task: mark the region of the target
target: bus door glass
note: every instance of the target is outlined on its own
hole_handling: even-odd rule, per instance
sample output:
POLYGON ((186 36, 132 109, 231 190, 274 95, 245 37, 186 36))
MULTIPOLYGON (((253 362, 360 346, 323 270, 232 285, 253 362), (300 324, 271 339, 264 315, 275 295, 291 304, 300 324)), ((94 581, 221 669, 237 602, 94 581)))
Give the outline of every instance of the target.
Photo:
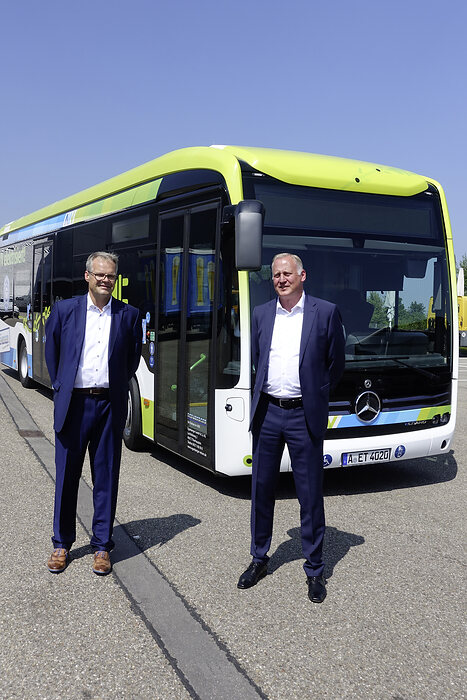
POLYGON ((52 243, 45 243, 34 246, 33 273, 32 318, 33 322, 32 333, 32 348, 33 378, 50 387, 50 381, 45 362, 45 324, 50 313, 51 307, 52 281, 52 243))
POLYGON ((156 363, 156 389, 155 434, 158 441, 178 449, 186 456, 206 466, 211 466, 212 447, 211 436, 214 361, 213 354, 213 340, 217 323, 216 309, 220 302, 218 298, 216 243, 220 206, 216 203, 161 215, 158 250, 160 255, 159 298, 156 363))

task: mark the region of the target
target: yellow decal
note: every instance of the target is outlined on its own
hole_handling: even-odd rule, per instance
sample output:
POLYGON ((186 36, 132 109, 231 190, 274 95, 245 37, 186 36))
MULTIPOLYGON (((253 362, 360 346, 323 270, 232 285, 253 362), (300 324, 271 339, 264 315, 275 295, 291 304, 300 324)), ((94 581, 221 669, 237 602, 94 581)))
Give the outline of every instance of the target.
POLYGON ((177 288, 178 278, 180 266, 180 256, 175 255, 172 261, 172 299, 171 304, 172 306, 177 305, 177 288))
POLYGON ((211 261, 207 263, 208 277, 209 297, 209 301, 212 303, 214 296, 214 291, 215 269, 215 263, 211 261))
POLYGON ((43 323, 45 324, 49 317, 51 312, 51 310, 50 305, 49 307, 45 307, 42 314, 43 323))
POLYGON ((154 440, 154 402, 142 397, 141 398, 141 407, 142 429, 142 434, 146 437, 154 440))
MULTIPOLYGON (((50 315, 51 311, 50 305, 49 307, 45 307, 42 313, 36 312, 34 314, 33 319, 32 330, 37 333, 41 327, 44 327, 46 322, 50 315)), ((23 317, 22 321, 25 328, 28 328, 27 323, 27 318, 23 317)))
POLYGON ((127 287, 129 284, 129 279, 120 275, 118 275, 112 295, 115 298, 123 302, 128 304, 128 298, 122 298, 122 291, 123 287, 127 287))
POLYGON ((202 306, 204 301, 203 296, 204 266, 204 260, 201 256, 196 259, 197 286, 197 305, 202 306))

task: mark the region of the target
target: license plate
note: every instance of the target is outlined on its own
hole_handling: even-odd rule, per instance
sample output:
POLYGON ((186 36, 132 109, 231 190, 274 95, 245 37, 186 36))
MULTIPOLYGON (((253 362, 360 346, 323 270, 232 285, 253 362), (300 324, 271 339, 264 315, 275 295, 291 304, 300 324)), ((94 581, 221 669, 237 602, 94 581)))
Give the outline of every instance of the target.
POLYGON ((342 466, 348 466, 362 464, 368 464, 378 462, 385 462, 390 460, 391 456, 391 448, 385 448, 385 449, 362 451, 358 452, 344 453, 342 455, 342 466))

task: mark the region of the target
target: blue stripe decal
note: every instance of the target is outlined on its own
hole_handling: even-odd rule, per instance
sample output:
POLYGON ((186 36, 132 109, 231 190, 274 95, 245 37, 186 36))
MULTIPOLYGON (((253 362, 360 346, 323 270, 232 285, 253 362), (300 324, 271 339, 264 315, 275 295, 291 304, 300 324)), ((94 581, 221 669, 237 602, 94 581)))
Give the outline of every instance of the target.
POLYGON ((435 415, 437 408, 440 414, 450 411, 450 406, 440 406, 440 407, 431 407, 412 409, 401 411, 387 411, 381 412, 375 420, 368 423, 360 421, 355 414, 347 415, 330 415, 328 421, 328 429, 361 427, 370 426, 380 426, 404 423, 419 422, 422 420, 430 420, 430 416, 421 415, 427 411, 435 415))

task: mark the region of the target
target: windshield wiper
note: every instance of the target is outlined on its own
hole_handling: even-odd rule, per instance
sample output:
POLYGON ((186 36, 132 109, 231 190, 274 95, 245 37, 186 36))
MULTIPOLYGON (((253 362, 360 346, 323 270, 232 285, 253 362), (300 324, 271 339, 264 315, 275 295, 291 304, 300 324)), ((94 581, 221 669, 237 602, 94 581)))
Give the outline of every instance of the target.
POLYGON ((403 361, 411 358, 408 356, 395 357, 389 356, 377 356, 363 355, 358 358, 348 359, 347 358, 346 363, 359 362, 383 362, 390 361, 412 370, 420 374, 429 378, 437 383, 440 383, 440 377, 434 373, 403 361))
POLYGON ((387 357, 384 359, 388 359, 402 366, 412 369, 418 373, 431 379, 438 383, 441 381, 439 375, 411 364, 401 361, 405 359, 410 359, 408 356, 406 357, 397 358, 395 357, 387 357))

